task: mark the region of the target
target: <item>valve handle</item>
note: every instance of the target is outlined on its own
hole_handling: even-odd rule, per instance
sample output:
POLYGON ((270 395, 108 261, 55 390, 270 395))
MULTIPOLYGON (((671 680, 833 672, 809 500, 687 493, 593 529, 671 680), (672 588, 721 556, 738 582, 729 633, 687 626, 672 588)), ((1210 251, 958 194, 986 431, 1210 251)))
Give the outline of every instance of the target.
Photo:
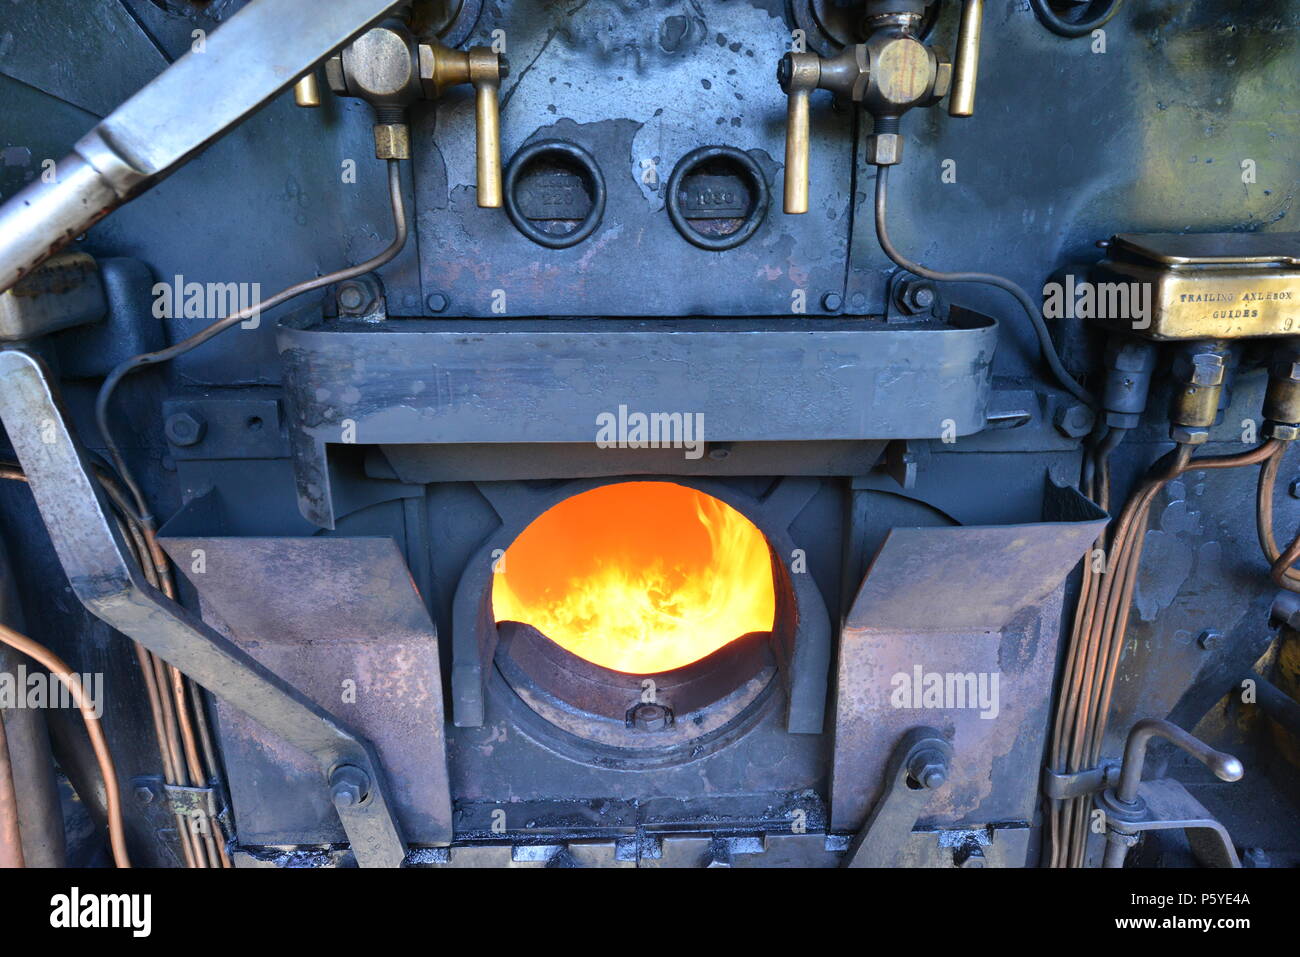
POLYGON ((475 89, 477 205, 483 208, 500 208, 502 204, 502 171, 500 153, 500 125, 498 93, 501 79, 508 75, 508 61, 487 47, 478 46, 462 52, 436 43, 420 44, 421 77, 425 85, 426 99, 438 99, 447 87, 468 83, 475 89))
POLYGON ((788 96, 785 158, 784 211, 788 214, 804 214, 809 209, 810 148, 810 94, 818 85, 821 75, 821 59, 814 53, 787 53, 778 64, 778 81, 788 96))
POLYGON ((470 74, 475 91, 476 113, 477 204, 481 208, 500 208, 502 204, 502 170, 500 152, 499 79, 508 72, 505 61, 487 48, 476 47, 469 50, 470 74))
POLYGON ((810 127, 810 95, 808 90, 795 90, 788 95, 787 126, 785 153, 784 209, 786 214, 802 214, 807 212, 809 207, 810 127))
POLYGON ((948 112, 952 117, 968 117, 973 115, 979 59, 984 0, 964 0, 961 11, 948 112))

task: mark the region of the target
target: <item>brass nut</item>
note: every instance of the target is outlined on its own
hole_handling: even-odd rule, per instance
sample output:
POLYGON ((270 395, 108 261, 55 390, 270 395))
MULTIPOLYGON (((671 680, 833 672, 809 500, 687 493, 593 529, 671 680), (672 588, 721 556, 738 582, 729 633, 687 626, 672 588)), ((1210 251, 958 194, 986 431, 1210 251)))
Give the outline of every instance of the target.
POLYGON ((1300 361, 1289 360, 1282 362, 1276 363, 1270 371, 1272 376, 1276 379, 1292 382, 1300 383, 1300 361))
POLYGON ((901 162, 903 147, 903 140, 901 134, 888 132, 886 133, 874 133, 869 136, 867 142, 867 162, 874 165, 893 165, 901 162))
POLYGON ((1170 438, 1177 443, 1187 445, 1198 445, 1205 444, 1209 439, 1209 430, 1205 428, 1172 425, 1170 431, 1170 438))
POLYGON ((1264 438, 1290 442, 1300 439, 1300 425, 1280 423, 1267 421, 1262 430, 1264 438))
POLYGON ((1175 361, 1174 372, 1176 376, 1191 385, 1202 387, 1210 387, 1222 385, 1225 380, 1227 364, 1225 356, 1216 352, 1194 352, 1181 354, 1175 361))
POLYGON ((325 65, 325 74, 328 85, 335 94, 342 95, 347 95, 347 87, 343 67, 341 55, 336 54, 327 59, 325 65))
POLYGON ((407 160, 411 158, 409 128, 403 124, 377 124, 374 128, 375 150, 376 158, 382 160, 407 160))
POLYGON ((953 66, 945 57, 940 56, 936 65, 933 87, 929 98, 925 102, 929 105, 936 103, 949 93, 952 84, 953 66))

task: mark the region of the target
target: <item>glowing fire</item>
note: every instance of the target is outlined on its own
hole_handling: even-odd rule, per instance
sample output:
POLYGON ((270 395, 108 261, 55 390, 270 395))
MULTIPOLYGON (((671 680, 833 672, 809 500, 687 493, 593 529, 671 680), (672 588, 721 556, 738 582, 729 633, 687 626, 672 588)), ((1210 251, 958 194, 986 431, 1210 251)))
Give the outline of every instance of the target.
POLYGON ((742 635, 773 628, 775 597, 769 548, 762 533, 738 511, 711 496, 683 486, 660 482, 630 482, 607 485, 570 498, 539 516, 509 547, 494 577, 492 599, 496 621, 528 622, 571 653, 604 667, 626 673, 647 674, 675 669, 706 656, 742 635))

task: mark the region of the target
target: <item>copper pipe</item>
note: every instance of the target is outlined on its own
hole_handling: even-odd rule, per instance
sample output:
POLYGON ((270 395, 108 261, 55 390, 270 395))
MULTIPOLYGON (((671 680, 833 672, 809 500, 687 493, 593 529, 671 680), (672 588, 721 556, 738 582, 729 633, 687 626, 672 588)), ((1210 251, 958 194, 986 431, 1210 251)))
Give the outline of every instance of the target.
POLYGON ((1270 574, 1274 581, 1289 591, 1300 592, 1300 572, 1290 567, 1295 562, 1279 563, 1283 553, 1276 540, 1274 529, 1274 500, 1276 481, 1285 447, 1279 446, 1277 452, 1266 461, 1260 473, 1257 495, 1257 533, 1262 551, 1271 565, 1270 574))
POLYGON ((108 812, 110 842, 115 862, 120 869, 131 867, 126 846, 121 802, 115 766, 100 721, 77 675, 56 655, 42 645, 0 623, 0 641, 31 657, 54 675, 68 688, 81 712, 103 779, 108 812))
MULTIPOLYGON (((207 774, 206 778, 215 787, 220 778, 215 748, 213 744, 201 691, 197 683, 186 679, 198 730, 207 774)), ((216 845, 220 866, 227 869, 234 867, 225 848, 225 835, 220 821, 213 815, 210 821, 216 845)))
POLYGON ((193 786, 202 787, 206 782, 202 765, 199 757, 196 736, 190 719, 187 696, 185 690, 184 678, 178 669, 171 665, 167 665, 182 742, 190 779, 193 786))
POLYGON ((1300 534, 1298 534, 1285 551, 1281 553, 1270 569, 1270 576, 1274 582, 1283 587, 1293 591, 1300 590, 1290 584, 1288 577, 1292 572, 1292 567, 1300 557, 1300 534))
POLYGON ((0 708, 0 868, 25 868, 21 833, 19 809, 12 762, 10 758, 5 727, 4 711, 0 708))

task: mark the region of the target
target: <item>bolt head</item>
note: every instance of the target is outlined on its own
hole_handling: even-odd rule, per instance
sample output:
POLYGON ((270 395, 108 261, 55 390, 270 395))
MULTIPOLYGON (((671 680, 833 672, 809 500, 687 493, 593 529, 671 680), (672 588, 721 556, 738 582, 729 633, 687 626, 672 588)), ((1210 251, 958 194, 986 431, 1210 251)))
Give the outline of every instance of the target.
POLYGON ((450 303, 448 297, 444 294, 436 292, 430 294, 426 299, 426 304, 430 312, 437 314, 446 311, 450 303))
POLYGON ((335 769, 330 776, 330 787, 333 803, 340 808, 351 808, 363 804, 369 796, 370 778, 363 770, 354 766, 344 765, 335 769))
POLYGON ((1054 424, 1061 433, 1071 438, 1082 438, 1091 432, 1095 423, 1095 413, 1086 405, 1076 402, 1064 405, 1057 410, 1054 419, 1054 424))
POLYGON ((1222 633, 1216 630, 1204 630, 1198 637, 1198 645, 1205 650, 1211 650, 1217 647, 1221 644, 1223 637, 1222 633))
POLYGON ((167 438, 173 445, 180 447, 188 447, 198 444, 204 436, 206 429, 206 423, 202 418, 189 412, 177 412, 167 417, 164 424, 164 431, 167 438))
POLYGON ((627 718, 627 725, 636 730, 646 732, 655 732, 667 730, 673 724, 673 714, 671 709, 659 704, 642 702, 636 705, 629 712, 627 718))
POLYGON ((339 303, 347 308, 356 308, 360 306, 363 300, 360 290, 353 286, 348 286, 339 291, 339 303))
POLYGON ((831 312, 839 311, 843 305, 843 298, 839 293, 831 292, 827 292, 822 298, 822 305, 825 310, 831 312))
POLYGON ((150 804, 154 801, 155 795, 153 789, 144 785, 140 785, 135 788, 134 795, 139 804, 146 805, 150 804))
POLYGON ((908 767, 908 774, 913 780, 924 788, 931 790, 939 788, 946 782, 948 774, 947 762, 943 754, 937 750, 929 749, 921 752, 914 757, 908 767))

